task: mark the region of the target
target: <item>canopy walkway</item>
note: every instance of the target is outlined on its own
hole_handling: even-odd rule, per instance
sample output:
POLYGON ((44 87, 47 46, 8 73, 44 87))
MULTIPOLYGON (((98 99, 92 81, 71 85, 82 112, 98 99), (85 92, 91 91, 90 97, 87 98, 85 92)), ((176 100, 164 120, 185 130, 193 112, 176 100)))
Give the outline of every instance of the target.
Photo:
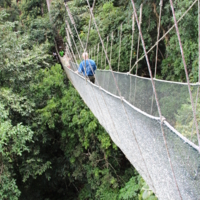
MULTIPOLYGON (((188 200, 196 200, 200 199, 200 164, 199 129, 196 117, 196 106, 199 96, 199 89, 200 83, 191 84, 189 81, 183 50, 176 18, 174 13, 173 2, 170 0, 174 20, 175 24, 170 30, 175 27, 179 41, 180 48, 186 75, 187 83, 183 83, 164 81, 153 78, 148 58, 148 52, 158 45, 158 42, 165 37, 160 38, 158 33, 158 39, 153 47, 148 51, 146 49, 135 7, 134 1, 131 0, 134 15, 133 22, 137 22, 139 33, 139 39, 142 43, 147 64, 150 78, 139 77, 130 73, 133 68, 142 58, 138 59, 132 68, 130 63, 130 71, 127 73, 114 72, 107 54, 107 50, 101 37, 93 14, 93 9, 89 9, 91 16, 89 26, 90 27, 92 19, 97 30, 110 70, 97 70, 95 75, 96 79, 96 84, 91 83, 87 78, 75 72, 78 68, 77 60, 72 48, 71 48, 69 39, 71 32, 69 24, 67 21, 67 31, 68 41, 66 54, 71 56, 74 60, 68 61, 67 57, 60 58, 62 64, 69 79, 81 96, 84 101, 99 121, 109 134, 115 144, 120 148, 127 158, 142 176, 159 199, 165 200, 177 200, 181 199, 188 200), (186 138, 175 126, 178 122, 181 131, 188 121, 193 121, 192 129, 190 138, 186 138), (185 115, 187 119, 177 122, 176 117, 178 110, 184 105, 190 105, 190 109, 185 110, 185 115)), ((72 16, 66 2, 65 5, 70 19, 76 31, 83 50, 87 49, 87 42, 85 49, 80 39, 72 16)), ((161 8, 160 13, 160 19, 163 0, 160 1, 161 8)), ((197 0, 187 9, 189 10, 197 1, 197 0)), ((76 49, 80 59, 80 55, 75 44, 76 49)), ((119 63, 120 61, 120 47, 119 49, 119 63)), ((178 20, 182 20, 183 16, 178 20)), ((95 4, 94 0, 93 8, 95 4)))

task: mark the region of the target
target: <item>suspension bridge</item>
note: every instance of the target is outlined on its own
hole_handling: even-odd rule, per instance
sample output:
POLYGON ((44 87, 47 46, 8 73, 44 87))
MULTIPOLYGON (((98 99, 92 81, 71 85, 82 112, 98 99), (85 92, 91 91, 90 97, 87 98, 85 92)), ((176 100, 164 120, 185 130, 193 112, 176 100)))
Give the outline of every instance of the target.
MULTIPOLYGON (((97 70, 95 74, 96 84, 91 83, 88 78, 74 72, 79 68, 76 56, 81 60, 80 53, 74 40, 69 22, 66 20, 66 33, 68 42, 66 45, 66 57, 60 57, 61 62, 68 77, 87 105, 108 133, 114 142, 122 151, 128 159, 141 175, 158 198, 164 200, 177 200, 181 199, 188 200, 200 200, 200 144, 199 129, 196 108, 199 98, 199 91, 200 83, 190 83, 183 49, 178 26, 179 21, 182 20, 192 7, 196 5, 198 1, 194 1, 182 16, 177 21, 172 0, 169 0, 173 16, 174 24, 161 38, 160 33, 163 0, 160 0, 160 10, 158 32, 157 40, 153 46, 147 51, 141 30, 142 4, 140 8, 140 16, 138 17, 134 1, 135 0, 131 0, 133 11, 132 24, 132 34, 133 36, 136 24, 139 32, 138 44, 141 40, 145 56, 139 58, 137 54, 137 61, 132 65, 130 57, 130 63, 129 72, 125 73, 119 72, 119 64, 118 67, 118 72, 112 70, 111 57, 113 55, 108 56, 107 49, 108 41, 106 47, 100 33, 93 12, 95 5, 95 0, 91 9, 88 0, 86 0, 88 4, 90 15, 88 34, 86 45, 84 45, 79 36, 74 20, 67 2, 64 3, 71 22, 76 32, 83 51, 87 51, 87 46, 91 24, 93 20, 102 46, 102 50, 105 54, 106 62, 109 66, 109 70, 97 70), (156 48, 156 69, 157 65, 158 44, 173 28, 175 28, 178 39, 186 77, 187 83, 183 83, 160 80, 154 78, 149 61, 148 54, 152 49, 156 48), (180 132, 176 129, 176 115, 182 105, 190 105, 191 109, 184 113, 193 123, 191 131, 191 135, 188 139, 180 132), (145 57, 147 64, 150 78, 146 78, 131 74, 133 68, 145 57), (70 44, 71 40, 73 41, 77 54, 75 53, 70 44), (167 105, 174 106, 168 110, 167 105)), ((120 38, 118 64, 120 63, 120 50, 121 40, 120 38)), ((133 37, 130 55, 133 53, 133 37)), ((179 126, 185 127, 185 120, 179 126)), ((48 7, 50 10, 50 2, 47 0, 48 7)), ((96 53, 99 54, 99 43, 96 53)))

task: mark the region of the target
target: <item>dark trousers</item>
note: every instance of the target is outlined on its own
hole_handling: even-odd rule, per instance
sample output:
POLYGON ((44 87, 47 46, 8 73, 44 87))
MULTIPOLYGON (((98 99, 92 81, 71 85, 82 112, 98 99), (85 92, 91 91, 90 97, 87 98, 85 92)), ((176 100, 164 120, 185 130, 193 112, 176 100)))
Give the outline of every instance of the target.
POLYGON ((89 80, 93 83, 95 83, 95 76, 88 76, 89 80))

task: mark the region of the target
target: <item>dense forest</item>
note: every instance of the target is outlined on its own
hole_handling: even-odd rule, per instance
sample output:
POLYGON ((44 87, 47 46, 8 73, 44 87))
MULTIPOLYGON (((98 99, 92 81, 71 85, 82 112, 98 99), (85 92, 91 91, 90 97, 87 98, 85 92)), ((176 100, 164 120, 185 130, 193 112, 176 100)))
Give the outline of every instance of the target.
MULTIPOLYGON (((7 200, 30 200, 93 199, 145 199, 152 200, 157 199, 142 178, 115 144, 82 100, 66 76, 62 67, 53 55, 55 48, 54 38, 61 36, 66 43, 65 19, 70 24, 75 40, 78 45, 78 38, 69 18, 63 0, 52 0, 50 15, 48 12, 46 0, 0 0, 0 199, 7 200)), ((111 49, 110 41, 113 40, 112 55, 111 61, 113 69, 117 71, 121 25, 122 24, 121 58, 119 70, 126 73, 129 69, 132 34, 132 18, 133 10, 130 0, 98 0, 95 5, 94 14, 104 42, 108 42, 108 50, 109 56, 111 49)), ((158 65, 156 77, 167 80, 180 81, 185 81, 185 74, 175 29, 171 31, 159 44, 158 65)), ((179 24, 180 32, 191 82, 198 82, 198 8, 196 4, 179 24)), ((158 0, 136 0, 136 4, 139 16, 140 5, 143 3, 142 21, 141 26, 147 49, 154 45, 157 37, 157 29, 160 9, 158 0)), ((86 0, 71 0, 68 4, 77 26, 80 38, 85 43, 87 39, 88 27, 90 16, 86 0)), ((108 68, 104 55, 101 56, 102 48, 100 44, 99 54, 97 54, 97 45, 100 41, 93 23, 92 22, 89 40, 88 49, 93 59, 99 59, 98 68, 108 68), (102 59, 104 64, 99 65, 102 59)), ((161 25, 161 37, 174 24, 169 3, 164 1, 161 25)), ((174 0, 176 15, 179 19, 194 0, 174 0)), ((135 25, 133 52, 131 62, 133 66, 137 58, 138 30, 135 25)), ((148 71, 145 59, 138 63, 138 75, 148 77, 148 71)), ((149 55, 153 73, 155 64, 155 48, 149 55)), ((139 58, 144 54, 140 43, 139 58)), ((79 43, 78 50, 82 51, 79 43)), ((89 0, 91 7, 93 1, 89 0)), ((136 67, 132 72, 136 72, 136 67)))

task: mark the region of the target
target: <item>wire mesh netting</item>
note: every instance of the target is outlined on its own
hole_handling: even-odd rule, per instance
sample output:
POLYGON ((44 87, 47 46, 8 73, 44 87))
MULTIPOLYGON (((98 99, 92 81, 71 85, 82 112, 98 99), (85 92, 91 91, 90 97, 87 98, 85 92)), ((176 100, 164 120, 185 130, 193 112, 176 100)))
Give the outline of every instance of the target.
MULTIPOLYGON (((187 84, 183 83, 170 82, 168 81, 155 80, 155 85, 159 103, 160 105, 162 116, 164 116, 168 122, 186 137, 197 145, 198 142, 195 127, 193 123, 193 114, 189 96, 188 88, 187 84)), ((122 96, 129 102, 136 107, 145 112, 149 114, 154 116, 158 116, 158 111, 156 102, 152 87, 151 81, 149 78, 145 78, 132 75, 127 75, 123 73, 113 72, 122 96)), ((106 90, 114 94, 119 95, 117 91, 115 83, 111 71, 97 71, 96 76, 98 84, 106 90)), ((195 101, 198 89, 198 84, 191 84, 193 98, 195 101)))
MULTIPOLYGON (((71 69, 66 66, 64 68, 69 78, 85 102, 108 133, 117 146, 121 149, 126 156, 142 176, 159 199, 172 199, 177 200, 182 198, 186 200, 190 199, 195 200, 200 199, 200 156, 196 146, 182 136, 165 121, 162 126, 164 130, 165 134, 168 151, 164 142, 160 120, 157 116, 157 107, 153 95, 151 83, 149 79, 142 78, 119 73, 113 73, 116 79, 121 93, 124 99, 120 98, 115 85, 111 72, 107 71, 97 71, 96 76, 96 82, 100 85, 94 85, 83 77, 73 72, 77 67, 74 63, 70 63, 71 69), (175 177, 173 176, 172 169, 173 168, 175 177), (172 167, 169 165, 171 160, 172 167), (178 187, 177 186, 175 180, 176 179, 178 187), (180 195, 178 189, 179 187, 180 195)), ((161 107, 162 113, 171 124, 176 125, 176 116, 184 104, 188 105, 188 91, 186 85, 180 84, 155 81, 161 107), (164 107, 169 106, 169 108, 164 107)), ((195 98, 197 86, 193 85, 193 95, 195 98)))

